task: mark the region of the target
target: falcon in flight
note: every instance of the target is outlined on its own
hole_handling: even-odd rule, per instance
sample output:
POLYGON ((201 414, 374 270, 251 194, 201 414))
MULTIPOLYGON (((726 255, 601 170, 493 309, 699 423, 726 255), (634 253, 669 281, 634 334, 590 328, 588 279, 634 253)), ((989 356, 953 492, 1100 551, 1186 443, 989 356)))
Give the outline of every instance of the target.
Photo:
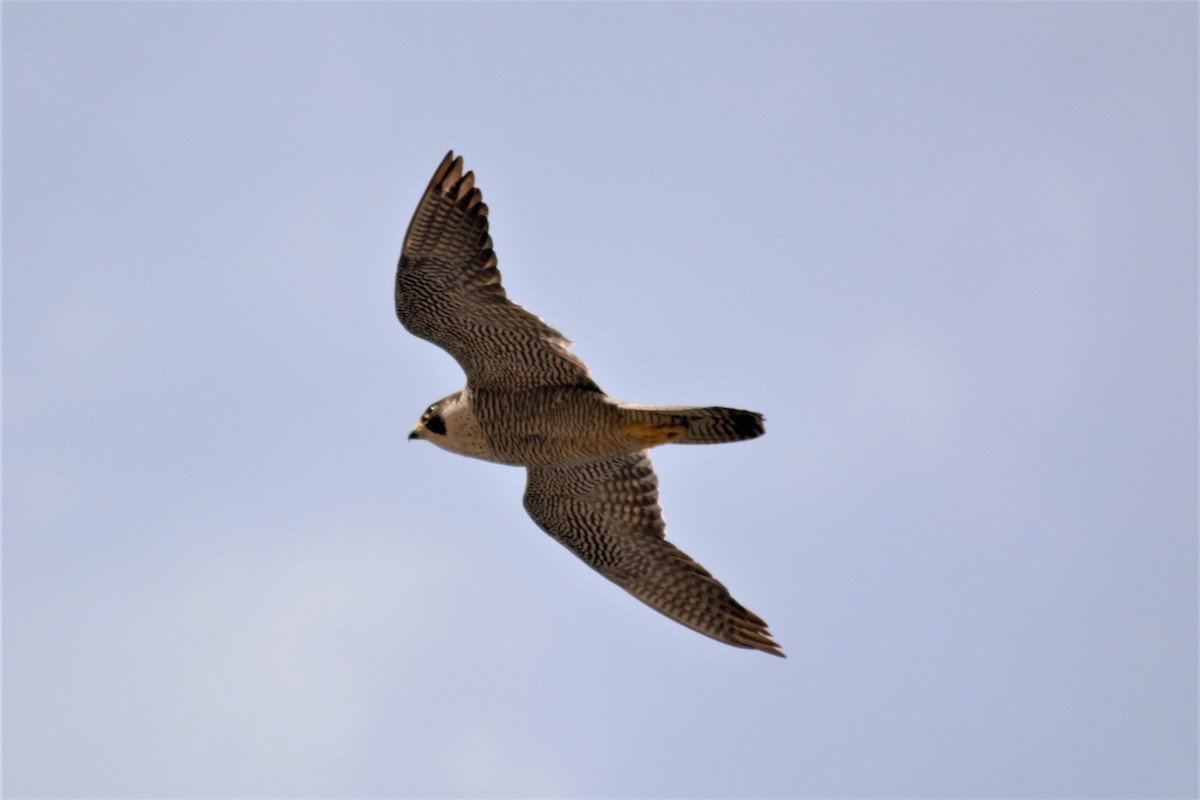
POLYGON ((721 407, 649 406, 621 402, 608 397, 593 380, 586 365, 568 350, 569 341, 539 318, 506 298, 488 230, 488 210, 471 172, 463 172, 462 158, 449 152, 437 168, 416 209, 404 239, 395 284, 396 313, 407 331, 448 351, 466 372, 466 387, 430 405, 409 436, 458 454, 528 468, 523 505, 536 524, 594 569, 654 609, 696 631, 727 644, 783 656, 762 619, 737 602, 709 572, 666 540, 655 475, 647 451, 656 445, 722 443, 756 438, 765 432, 760 413, 721 407))

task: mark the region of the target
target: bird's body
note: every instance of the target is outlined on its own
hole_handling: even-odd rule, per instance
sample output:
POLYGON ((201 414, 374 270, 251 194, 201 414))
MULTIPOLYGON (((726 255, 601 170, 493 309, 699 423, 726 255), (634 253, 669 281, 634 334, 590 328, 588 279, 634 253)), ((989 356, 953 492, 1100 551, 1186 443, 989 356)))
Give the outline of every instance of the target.
POLYGON ((764 433, 761 414, 722 407, 646 406, 619 402, 607 396, 593 381, 585 365, 567 349, 569 341, 538 318, 506 298, 487 230, 487 208, 470 172, 462 173, 462 161, 449 152, 431 180, 406 234, 396 278, 396 311, 407 330, 450 351, 467 373, 467 387, 431 404, 410 435, 457 454, 529 468, 524 507, 537 524, 602 574, 659 611, 700 632, 726 643, 782 655, 762 620, 736 602, 721 583, 666 540, 655 477, 646 449, 665 443, 717 443, 754 438, 764 433))
POLYGON ((422 436, 419 428, 414 438, 425 438, 449 452, 504 464, 520 466, 556 466, 627 454, 665 443, 712 443, 752 438, 762 433, 762 417, 754 413, 718 407, 703 408, 642 406, 615 401, 600 391, 569 386, 503 390, 466 388, 441 400, 429 409, 443 421, 447 433, 422 436))
POLYGON ((435 444, 449 451, 499 463, 521 466, 537 466, 586 461, 636 449, 630 437, 621 432, 618 408, 601 393, 576 387, 539 387, 513 390, 467 389, 453 395, 439 412, 446 421, 448 435, 426 437, 435 444))

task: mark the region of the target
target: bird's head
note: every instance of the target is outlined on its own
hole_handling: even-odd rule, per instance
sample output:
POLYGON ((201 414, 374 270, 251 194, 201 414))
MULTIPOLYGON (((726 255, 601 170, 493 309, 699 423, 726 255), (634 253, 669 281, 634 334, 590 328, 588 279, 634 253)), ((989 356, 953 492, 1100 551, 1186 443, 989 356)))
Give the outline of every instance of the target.
POLYGON ((491 460, 492 452, 487 440, 480 427, 473 411, 469 389, 446 396, 428 407, 410 433, 408 438, 428 441, 442 449, 458 454, 491 460))
POLYGON ((445 437, 447 433, 447 427, 445 418, 443 414, 443 409, 455 394, 436 402, 427 408, 408 436, 408 440, 420 439, 429 440, 435 437, 445 437))

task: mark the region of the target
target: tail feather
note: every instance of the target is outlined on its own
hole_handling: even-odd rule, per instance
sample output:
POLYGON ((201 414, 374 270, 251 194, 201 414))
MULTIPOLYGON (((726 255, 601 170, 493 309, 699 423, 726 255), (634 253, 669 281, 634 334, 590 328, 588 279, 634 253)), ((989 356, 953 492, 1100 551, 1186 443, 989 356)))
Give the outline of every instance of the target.
POLYGON ((710 444, 739 441, 757 438, 765 433, 763 415, 757 412, 721 407, 648 406, 626 405, 626 409, 637 413, 640 424, 673 429, 683 428, 683 435, 678 437, 673 436, 663 440, 681 444, 710 444))

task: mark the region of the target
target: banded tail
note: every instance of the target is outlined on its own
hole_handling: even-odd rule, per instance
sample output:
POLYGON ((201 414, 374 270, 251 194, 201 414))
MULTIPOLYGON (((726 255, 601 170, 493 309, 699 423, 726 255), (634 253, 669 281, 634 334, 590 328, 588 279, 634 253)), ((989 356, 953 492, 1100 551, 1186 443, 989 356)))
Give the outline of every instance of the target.
POLYGON ((621 407, 630 414, 625 429, 647 447, 666 443, 689 444, 714 444, 752 439, 765 434, 763 415, 756 412, 720 407, 649 406, 625 404, 621 407))

